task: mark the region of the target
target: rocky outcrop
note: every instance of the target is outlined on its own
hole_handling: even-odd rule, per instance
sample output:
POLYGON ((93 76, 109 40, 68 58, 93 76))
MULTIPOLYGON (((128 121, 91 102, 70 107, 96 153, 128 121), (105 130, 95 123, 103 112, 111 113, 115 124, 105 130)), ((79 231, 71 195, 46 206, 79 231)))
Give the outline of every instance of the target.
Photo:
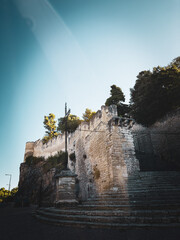
POLYGON ((54 202, 55 198, 55 181, 54 177, 56 169, 54 168, 47 172, 43 172, 43 163, 41 163, 31 166, 25 163, 22 163, 20 167, 20 175, 19 186, 19 190, 18 194, 24 198, 27 198, 31 203, 41 205, 50 205, 54 202))

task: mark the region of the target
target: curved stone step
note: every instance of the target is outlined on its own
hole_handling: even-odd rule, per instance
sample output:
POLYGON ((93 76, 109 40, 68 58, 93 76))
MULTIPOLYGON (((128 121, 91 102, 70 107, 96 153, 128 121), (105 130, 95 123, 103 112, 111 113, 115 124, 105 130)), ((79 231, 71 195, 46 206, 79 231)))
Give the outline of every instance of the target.
POLYGON ((169 195, 180 196, 180 190, 175 189, 167 190, 166 189, 162 190, 155 190, 157 191, 153 190, 146 189, 142 191, 135 190, 133 191, 122 190, 122 191, 115 192, 103 193, 98 196, 101 197, 109 197, 109 196, 113 197, 126 196, 133 196, 144 195, 148 195, 153 196, 151 195, 158 196, 165 196, 169 195))
POLYGON ((51 219, 70 221, 81 221, 90 222, 111 223, 125 223, 127 224, 132 223, 130 224, 137 223, 148 223, 146 224, 153 223, 179 223, 180 221, 179 217, 177 216, 155 216, 157 217, 151 216, 89 216, 81 214, 82 215, 68 215, 64 214, 42 211, 38 213, 38 215, 51 219))
POLYGON ((147 224, 137 223, 132 224, 132 223, 127 224, 121 223, 103 223, 79 221, 75 221, 55 219, 52 218, 52 219, 38 215, 36 215, 36 218, 44 222, 55 224, 55 225, 80 227, 97 228, 108 228, 127 229, 131 229, 136 228, 134 229, 141 228, 159 228, 176 227, 180 227, 180 223, 162 223, 164 224, 151 223, 147 224))
POLYGON ((81 208, 88 209, 97 209, 101 210, 112 209, 126 210, 131 209, 135 210, 142 209, 148 209, 146 210, 153 209, 161 210, 166 209, 179 209, 180 205, 179 203, 174 203, 170 204, 151 204, 153 205, 147 204, 132 204, 134 205, 126 204, 122 204, 114 205, 116 204, 111 205, 107 204, 108 205, 94 204, 95 205, 87 204, 79 205, 78 208, 81 209, 81 208))
MULTIPOLYGON (((122 190, 114 191, 113 190, 107 191, 98 196, 80 204, 72 207, 68 206, 61 207, 60 209, 54 208, 44 208, 37 210, 35 216, 40 220, 46 222, 64 226, 69 226, 97 228, 119 228, 117 229, 164 227, 180 227, 180 172, 176 172, 141 172, 136 175, 130 177, 124 182, 126 182, 124 186, 122 186, 122 190)), ((116 186, 114 186, 114 190, 116 190, 116 186)))
POLYGON ((86 202, 94 201, 98 202, 103 201, 130 201, 128 200, 132 201, 145 200, 143 201, 150 200, 158 200, 156 201, 163 200, 175 200, 180 201, 180 195, 178 196, 174 195, 160 196, 156 195, 158 196, 148 195, 150 196, 145 195, 143 196, 128 196, 130 197, 126 196, 112 197, 111 196, 105 197, 99 197, 86 199, 88 200, 86 202))
POLYGON ((84 214, 88 216, 160 216, 180 216, 180 209, 172 210, 173 209, 159 210, 129 210, 131 211, 125 210, 90 210, 80 209, 82 210, 74 209, 64 209, 50 208, 46 208, 44 209, 40 209, 35 212, 38 213, 38 214, 43 211, 44 211, 57 214, 61 214, 72 215, 70 214, 77 215, 84 215, 84 214))
POLYGON ((86 205, 86 204, 90 205, 94 205, 99 204, 104 205, 108 204, 112 205, 116 205, 120 204, 129 205, 129 204, 134 205, 139 204, 137 205, 156 204, 161 204, 159 205, 166 204, 170 204, 168 205, 175 204, 179 204, 180 206, 180 199, 158 199, 160 200, 154 199, 148 199, 141 198, 143 199, 133 200, 135 199, 119 200, 106 200, 106 199, 99 201, 95 201, 93 200, 82 203, 82 205, 86 205))

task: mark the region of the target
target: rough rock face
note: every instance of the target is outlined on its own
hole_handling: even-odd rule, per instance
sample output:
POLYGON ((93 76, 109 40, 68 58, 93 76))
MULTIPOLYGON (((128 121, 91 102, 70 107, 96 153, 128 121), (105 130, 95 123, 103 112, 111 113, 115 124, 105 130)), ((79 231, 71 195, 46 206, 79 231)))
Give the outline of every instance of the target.
POLYGON ((132 133, 134 137, 134 142, 136 151, 136 155, 140 162, 140 169, 145 171, 160 170, 180 170, 180 160, 179 162, 180 156, 180 108, 174 112, 169 113, 166 117, 156 122, 155 124, 148 128, 135 124, 133 127, 132 133))
POLYGON ((25 163, 22 163, 20 167, 20 171, 19 190, 19 195, 28 198, 29 201, 34 204, 39 204, 48 205, 54 202, 55 198, 55 181, 54 177, 55 173, 55 169, 51 169, 49 172, 45 173, 43 172, 42 163, 33 166, 29 166, 25 163))

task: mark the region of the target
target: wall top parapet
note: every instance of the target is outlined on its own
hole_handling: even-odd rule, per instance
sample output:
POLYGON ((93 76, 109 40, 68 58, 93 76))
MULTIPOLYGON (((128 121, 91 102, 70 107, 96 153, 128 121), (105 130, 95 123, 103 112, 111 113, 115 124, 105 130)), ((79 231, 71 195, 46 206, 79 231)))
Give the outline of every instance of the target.
MULTIPOLYGON (((85 130, 92 130, 97 127, 100 122, 103 122, 108 123, 109 120, 113 117, 117 117, 117 107, 116 105, 106 106, 102 105, 101 108, 101 110, 98 110, 91 120, 88 122, 82 122, 74 133, 70 133, 69 136, 70 137, 78 135, 80 131, 85 130)), ((41 139, 36 140, 35 142, 31 141, 32 142, 28 142, 25 144, 32 143, 32 144, 34 143, 36 147, 39 146, 46 148, 54 144, 55 142, 60 141, 64 141, 64 134, 59 134, 57 137, 49 141, 48 143, 44 144, 43 144, 41 139)))

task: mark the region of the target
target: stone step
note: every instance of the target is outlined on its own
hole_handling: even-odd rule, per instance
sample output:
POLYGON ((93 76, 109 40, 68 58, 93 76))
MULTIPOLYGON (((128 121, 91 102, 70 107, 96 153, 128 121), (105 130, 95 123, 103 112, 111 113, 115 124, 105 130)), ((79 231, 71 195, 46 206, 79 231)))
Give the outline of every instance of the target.
POLYGON ((142 204, 143 203, 139 204, 138 203, 136 204, 134 203, 133 205, 129 204, 103 204, 105 205, 97 204, 90 204, 86 203, 78 206, 79 209, 84 209, 88 210, 92 209, 97 210, 111 210, 115 209, 124 210, 136 210, 140 209, 149 210, 155 210, 172 209, 178 209, 180 208, 180 204, 179 203, 175 203, 167 204, 166 203, 162 204, 156 204, 158 203, 150 204, 152 205, 146 203, 142 204))
POLYGON ((175 178, 136 178, 132 179, 128 178, 129 179, 124 179, 124 183, 128 183, 131 184, 131 183, 133 184, 135 182, 147 184, 152 183, 156 183, 154 182, 160 183, 164 183, 175 184, 176 182, 180 182, 180 177, 176 178, 178 177, 173 177, 175 178))
MULTIPOLYGON (((101 200, 110 199, 141 199, 141 198, 144 199, 152 198, 153 199, 167 199, 171 198, 178 199, 180 198, 180 194, 179 192, 175 193, 163 192, 159 193, 161 192, 148 193, 150 192, 137 192, 133 193, 121 193, 116 195, 114 194, 102 195, 95 198, 96 200, 97 198, 101 200), (169 197, 170 196, 172 197, 169 197)), ((90 200, 95 199, 93 198, 89 198, 90 200)))
POLYGON ((180 222, 180 218, 177 216, 147 216, 149 217, 143 216, 144 217, 140 216, 96 216, 76 215, 69 215, 49 212, 43 211, 42 211, 38 213, 38 214, 44 217, 46 217, 52 219, 70 221, 80 221, 91 222, 110 223, 128 223, 126 224, 133 223, 178 223, 180 222))
POLYGON ((179 185, 167 184, 152 184, 148 183, 150 184, 133 184, 131 185, 129 184, 122 186, 122 188, 127 189, 149 189, 153 188, 158 189, 176 189, 180 190, 180 183, 177 184, 179 185))
POLYGON ((53 219, 45 217, 38 215, 36 215, 36 218, 44 222, 45 222, 57 225, 66 226, 80 227, 97 228, 110 228, 125 229, 150 228, 154 227, 155 228, 159 228, 176 227, 180 227, 180 224, 178 223, 158 223, 160 224, 154 223, 143 224, 139 223, 133 223, 135 224, 130 223, 126 224, 122 223, 103 223, 80 221, 77 220, 73 221, 67 220, 53 219))
POLYGON ((180 209, 174 210, 170 209, 162 210, 132 210, 128 211, 120 210, 90 210, 92 211, 87 210, 67 209, 47 208, 43 209, 40 209, 35 212, 39 214, 42 212, 40 211, 44 211, 57 214, 76 215, 96 216, 148 216, 180 216, 180 209))
POLYGON ((144 199, 138 200, 128 199, 123 201, 121 200, 117 201, 119 200, 114 200, 110 199, 112 200, 96 201, 93 200, 85 202, 81 203, 84 205, 88 204, 89 205, 102 204, 100 205, 106 204, 115 205, 122 204, 127 205, 131 204, 134 205, 139 204, 137 205, 143 204, 141 205, 150 204, 161 204, 159 205, 166 204, 172 204, 172 203, 176 204, 180 204, 180 199, 159 199, 161 200, 153 199, 144 199))
POLYGON ((130 178, 132 177, 126 178, 124 178, 124 181, 127 182, 141 181, 142 182, 153 182, 157 181, 162 182, 171 182, 175 183, 175 181, 180 181, 180 174, 179 176, 165 177, 166 176, 158 177, 154 177, 156 176, 150 177, 141 177, 143 176, 136 177, 130 178))
MULTIPOLYGON (((124 192, 116 194, 100 194, 102 195, 95 197, 98 198, 102 199, 111 198, 115 198, 113 199, 120 198, 146 198, 150 197, 157 198, 155 197, 159 198, 157 197, 168 198, 170 196, 175 198, 178 199, 180 198, 180 192, 150 192, 146 191, 148 192, 136 192, 130 193, 124 192)), ((90 196, 89 199, 91 199, 90 196)))
POLYGON ((173 194, 180 193, 180 190, 176 188, 172 189, 156 189, 150 188, 152 189, 144 189, 138 190, 136 189, 132 190, 128 190, 124 189, 120 191, 121 190, 115 191, 111 191, 105 192, 99 195, 101 196, 108 195, 106 196, 111 195, 120 195, 124 193, 125 194, 131 194, 142 193, 159 194, 163 193, 162 194, 166 193, 169 194, 173 194))
MULTIPOLYGON (((126 184, 124 185, 124 189, 116 191, 107 191, 100 195, 78 205, 72 207, 66 206, 59 208, 44 208, 37 210, 35 215, 39 220, 59 225, 66 226, 101 228, 114 228, 121 229, 163 227, 180 227, 180 172, 176 172, 141 172, 126 179, 126 184)), ((116 190, 116 186, 114 186, 114 190, 116 190)))
POLYGON ((133 186, 132 187, 136 186, 134 187, 140 187, 144 186, 142 187, 148 186, 146 187, 150 186, 161 187, 167 186, 165 187, 174 187, 172 186, 177 187, 179 187, 179 182, 174 183, 166 182, 159 182, 159 184, 156 180, 156 182, 148 182, 146 183, 141 181, 137 182, 139 181, 133 181, 135 182, 131 182, 125 183, 125 186, 129 187, 133 186))
POLYGON ((168 180, 159 180, 159 181, 155 179, 153 180, 137 179, 133 179, 135 180, 130 180, 123 182, 126 184, 133 185, 134 183, 141 184, 146 184, 144 185, 148 184, 146 185, 151 184, 157 184, 155 183, 162 184, 177 185, 180 181, 180 180, 175 179, 171 180, 170 179, 168 180))
POLYGON ((129 178, 137 177, 141 176, 139 177, 147 177, 145 178, 149 177, 154 178, 155 176, 160 177, 166 177, 164 178, 171 177, 180 176, 180 171, 139 171, 139 172, 133 175, 129 176, 129 178))
POLYGON ((176 188, 180 189, 179 184, 179 183, 174 184, 164 183, 158 183, 160 184, 156 183, 157 184, 153 183, 145 183, 147 184, 143 183, 132 183, 128 184, 130 183, 124 185, 126 186, 124 187, 129 188, 135 188, 133 187, 140 188, 145 188, 154 187, 159 189, 160 188, 164 188, 166 187, 167 189, 172 188, 176 188))
POLYGON ((139 195, 131 196, 122 195, 120 196, 115 196, 117 197, 113 196, 99 197, 91 198, 87 199, 87 202, 92 201, 98 201, 96 202, 101 201, 127 201, 132 200, 136 201, 141 200, 171 200, 171 199, 174 200, 178 200, 179 202, 180 198, 180 194, 178 195, 170 195, 166 194, 168 195, 148 195, 150 196, 145 195, 137 196, 139 195))
POLYGON ((155 184, 157 185, 153 184, 155 185, 151 184, 147 185, 141 184, 139 186, 135 184, 131 186, 132 185, 122 185, 122 187, 118 189, 133 189, 131 190, 136 189, 149 189, 153 188, 158 189, 169 189, 173 188, 171 189, 176 189, 180 190, 180 184, 179 186, 180 182, 177 187, 177 185, 171 185, 173 184, 169 185, 164 184, 162 185, 155 184))
POLYGON ((141 180, 135 179, 137 180, 129 181, 129 180, 126 182, 124 183, 128 185, 140 184, 147 185, 152 184, 154 185, 158 183, 160 185, 166 184, 169 185, 173 185, 178 186, 178 184, 180 181, 175 180, 173 181, 169 181, 171 180, 167 181, 162 180, 160 181, 156 180, 150 181, 141 180))

